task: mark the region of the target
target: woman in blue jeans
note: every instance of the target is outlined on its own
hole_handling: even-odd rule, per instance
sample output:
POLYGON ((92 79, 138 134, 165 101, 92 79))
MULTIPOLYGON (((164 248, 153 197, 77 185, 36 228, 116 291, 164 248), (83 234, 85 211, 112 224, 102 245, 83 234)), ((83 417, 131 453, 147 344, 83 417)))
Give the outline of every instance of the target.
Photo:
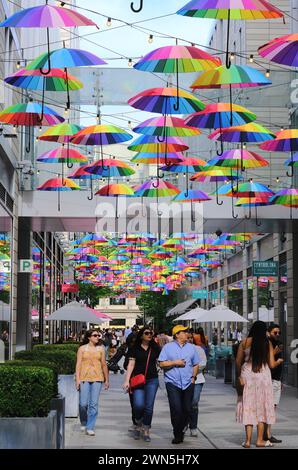
POLYGON ((154 404, 157 391, 159 384, 157 366, 157 359, 160 353, 160 349, 153 339, 153 330, 149 327, 143 327, 138 333, 134 346, 128 352, 129 361, 123 387, 126 391, 130 390, 130 379, 139 374, 146 375, 146 383, 133 389, 130 393, 133 393, 133 414, 137 424, 135 428, 134 435, 134 439, 140 439, 142 430, 144 442, 151 442, 149 432, 152 420, 154 404))

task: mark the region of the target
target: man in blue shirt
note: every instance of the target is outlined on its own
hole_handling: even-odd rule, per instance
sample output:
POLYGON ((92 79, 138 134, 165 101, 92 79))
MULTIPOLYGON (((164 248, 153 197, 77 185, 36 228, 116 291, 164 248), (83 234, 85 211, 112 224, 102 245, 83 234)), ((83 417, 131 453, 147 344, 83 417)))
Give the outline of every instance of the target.
POLYGON ((194 390, 194 386, 197 376, 199 368, 199 356, 193 344, 188 343, 188 328, 181 325, 176 325, 172 331, 174 341, 169 343, 164 346, 160 354, 159 359, 160 367, 164 369, 165 381, 169 403, 174 436, 172 443, 177 444, 182 443, 184 438, 184 430, 189 423, 191 411, 194 390))

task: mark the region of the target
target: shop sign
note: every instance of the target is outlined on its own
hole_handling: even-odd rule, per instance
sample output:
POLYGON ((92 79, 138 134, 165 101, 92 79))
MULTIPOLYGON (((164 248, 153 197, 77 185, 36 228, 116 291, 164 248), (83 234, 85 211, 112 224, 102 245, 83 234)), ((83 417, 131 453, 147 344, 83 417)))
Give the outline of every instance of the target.
POLYGON ((205 289, 201 289, 199 290, 193 290, 192 293, 192 298, 195 299, 207 299, 208 297, 208 291, 205 289))
POLYGON ((61 289, 62 293, 75 293, 79 292, 79 286, 76 284, 62 284, 61 289))
POLYGON ((11 271, 11 260, 2 260, 4 261, 0 261, 0 273, 10 273, 11 271))
POLYGON ((252 274, 254 276, 260 277, 261 276, 270 276, 277 277, 278 275, 279 263, 276 261, 253 261, 253 265, 252 274))
POLYGON ((29 259, 22 259, 20 260, 19 261, 19 273, 32 273, 33 271, 33 260, 29 259))

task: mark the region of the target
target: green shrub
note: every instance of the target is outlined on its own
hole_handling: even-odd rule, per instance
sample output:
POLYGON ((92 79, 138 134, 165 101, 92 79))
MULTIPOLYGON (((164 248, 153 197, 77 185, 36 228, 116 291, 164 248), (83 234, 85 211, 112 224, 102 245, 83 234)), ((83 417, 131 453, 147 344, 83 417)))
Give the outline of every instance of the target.
MULTIPOLYGON (((51 362, 46 361, 41 359, 39 360, 37 359, 33 361, 31 360, 16 360, 6 361, 5 363, 1 364, 0 363, 0 367, 4 366, 2 365, 9 366, 17 367, 22 366, 20 367, 26 366, 33 367, 31 366, 38 367, 36 366, 48 368, 53 371, 55 375, 56 382, 58 383, 59 365, 58 367, 57 363, 51 362)), ((57 389, 57 394, 58 392, 58 387, 57 389)))
POLYGON ((35 349, 35 348, 31 351, 20 351, 15 354, 15 359, 20 360, 39 361, 53 363, 57 365, 58 370, 58 374, 64 374, 66 375, 75 373, 76 359, 76 352, 68 350, 51 350, 35 349))
POLYGON ((46 351, 59 350, 68 350, 77 352, 78 348, 80 347, 80 343, 75 343, 71 342, 73 343, 52 344, 38 344, 33 347, 33 350, 46 351))
POLYGON ((0 368, 0 417, 40 417, 47 416, 50 410, 50 403, 52 398, 56 396, 56 381, 54 372, 48 368, 36 366, 10 366, 2 365, 0 368))

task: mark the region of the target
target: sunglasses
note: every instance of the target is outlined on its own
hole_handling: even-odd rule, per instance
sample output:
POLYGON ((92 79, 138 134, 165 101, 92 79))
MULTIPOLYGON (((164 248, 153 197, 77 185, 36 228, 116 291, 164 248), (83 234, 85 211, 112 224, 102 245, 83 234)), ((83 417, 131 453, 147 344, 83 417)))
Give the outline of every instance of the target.
POLYGON ((280 332, 273 332, 274 335, 280 335, 280 332))
POLYGON ((102 337, 98 334, 93 334, 90 336, 97 337, 102 337))
POLYGON ((153 335, 153 333, 148 331, 147 331, 142 334, 146 335, 153 335))

